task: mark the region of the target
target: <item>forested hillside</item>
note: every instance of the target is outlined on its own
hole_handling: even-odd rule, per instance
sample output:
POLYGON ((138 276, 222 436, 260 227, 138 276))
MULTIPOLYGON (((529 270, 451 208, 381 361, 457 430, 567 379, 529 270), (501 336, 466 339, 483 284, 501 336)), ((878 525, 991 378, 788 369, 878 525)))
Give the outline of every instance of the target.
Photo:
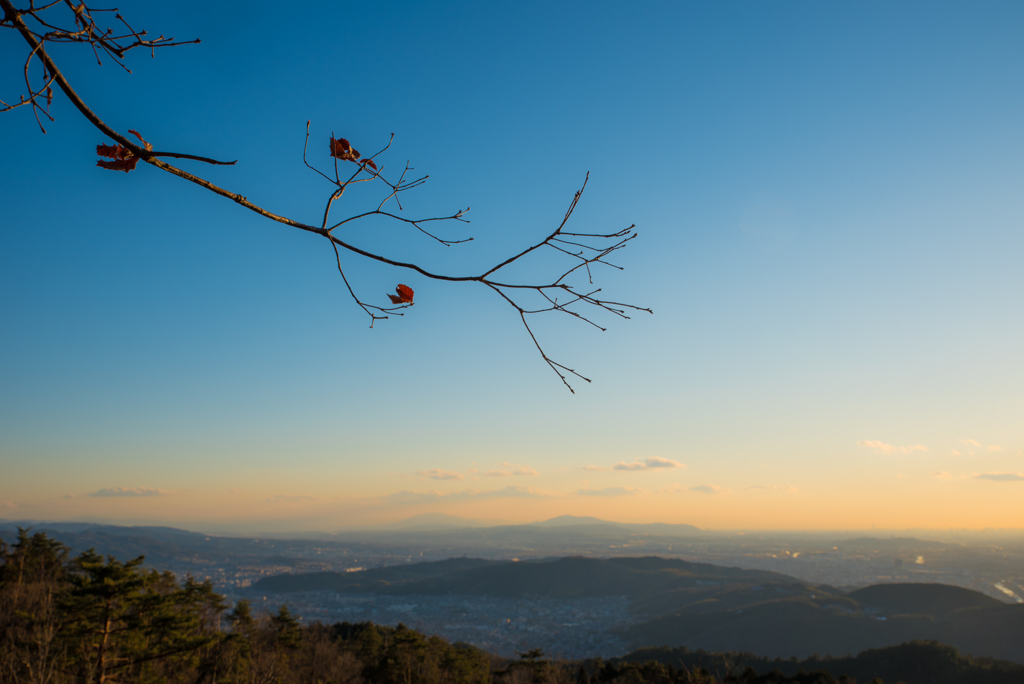
POLYGON ((791 677, 803 672, 826 672, 840 680, 844 677, 857 682, 894 681, 909 684, 1018 684, 1024 681, 1024 665, 1012 662, 970 657, 959 653, 952 647, 935 642, 915 641, 881 649, 871 649, 852 657, 832 658, 824 657, 777 659, 758 657, 748 653, 717 653, 700 650, 692 651, 685 648, 647 648, 634 651, 615 662, 637 666, 653 662, 681 669, 694 670, 704 668, 716 674, 726 670, 733 672, 752 672, 764 675, 774 672, 791 677))

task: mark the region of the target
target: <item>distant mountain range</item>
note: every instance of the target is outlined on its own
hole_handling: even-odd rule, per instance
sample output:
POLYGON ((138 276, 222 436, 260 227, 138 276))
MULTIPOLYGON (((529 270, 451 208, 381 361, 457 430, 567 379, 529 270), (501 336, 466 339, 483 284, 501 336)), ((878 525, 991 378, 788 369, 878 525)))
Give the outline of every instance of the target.
MULTIPOLYGON (((565 515, 546 520, 529 523, 511 523, 504 521, 468 518, 444 513, 424 513, 398 521, 381 525, 347 528, 334 533, 310 532, 309 538, 338 537, 363 533, 399 533, 474 529, 505 530, 554 529, 593 527, 656 534, 689 534, 702 532, 698 527, 684 524, 652 523, 621 523, 602 520, 594 517, 565 515)), ((123 535, 152 533, 159 534, 188 535, 205 538, 211 535, 162 526, 124 526, 100 523, 80 522, 60 522, 29 520, 10 520, 0 519, 0 530, 12 530, 18 527, 34 527, 69 533, 78 533, 89 530, 123 535)), ((294 533, 286 536, 293 539, 298 535, 294 533)))
POLYGON ((330 589, 337 592, 418 595, 457 594, 503 597, 578 598, 604 596, 627 596, 639 622, 619 632, 631 648, 671 645, 718 652, 744 651, 770 657, 808 657, 815 653, 844 656, 918 639, 936 640, 976 656, 986 656, 1024 662, 1024 605, 1008 605, 973 590, 939 584, 892 584, 872 586, 850 592, 823 585, 811 585, 781 574, 654 557, 600 559, 575 557, 544 561, 505 562, 469 558, 414 564, 349 573, 321 573, 278 575, 260 580, 253 587, 254 592, 277 593, 330 589))
MULTIPOLYGON (((164 569, 186 563, 214 564, 245 558, 262 558, 268 556, 267 541, 249 538, 219 537, 162 526, 121 526, 91 523, 68 522, 0 521, 0 538, 10 543, 16 538, 18 528, 31 529, 32 533, 43 532, 66 545, 76 554, 91 548, 100 554, 129 559, 144 555, 148 566, 164 569)), ((289 548, 300 549, 309 543, 304 541, 284 540, 273 543, 275 553, 286 553, 289 548)))
POLYGON ((507 556, 533 548, 532 555, 581 552, 592 547, 622 547, 651 539, 704 539, 708 534, 691 525, 614 523, 594 518, 564 516, 534 523, 510 525, 441 514, 425 514, 377 528, 345 531, 333 534, 317 533, 306 536, 290 535, 284 539, 278 536, 224 537, 159 526, 127 526, 74 522, 0 521, 0 538, 13 539, 19 527, 30 527, 35 531, 44 531, 78 551, 94 548, 98 553, 126 557, 145 555, 148 562, 158 566, 199 558, 216 563, 226 556, 267 556, 264 541, 271 541, 277 550, 274 555, 287 556, 289 552, 308 557, 302 547, 326 541, 335 545, 396 548, 428 547, 507 556))
POLYGON ((206 576, 211 568, 222 568, 221 578, 237 577, 240 567, 251 574, 256 566, 291 567, 295 572, 334 569, 354 564, 357 557, 370 566, 410 559, 418 548, 434 554, 443 548, 451 556, 472 551, 506 558, 524 552, 533 557, 568 552, 584 553, 593 548, 625 548, 652 538, 673 539, 702 533, 689 525, 640 525, 613 523, 597 519, 567 516, 525 525, 504 525, 440 514, 426 514, 394 523, 385 528, 282 539, 271 537, 228 537, 192 532, 165 526, 123 526, 83 522, 47 522, 27 520, 0 520, 0 538, 12 542, 21 527, 44 533, 65 544, 76 553, 91 549, 100 554, 124 558, 143 556, 151 567, 206 576))
POLYGON ((702 533, 700 529, 694 526, 685 524, 651 523, 622 523, 607 521, 593 517, 565 515, 542 521, 530 523, 511 523, 489 520, 481 520, 440 513, 425 513, 403 520, 383 525, 350 529, 338 532, 335 536, 343 536, 367 532, 378 533, 382 531, 394 533, 432 531, 448 531, 472 529, 485 529, 490 532, 525 533, 530 531, 572 528, 575 532, 583 528, 591 528, 617 532, 628 531, 636 533, 683 536, 702 533))
POLYGON ((344 530, 334 534, 329 538, 359 543, 378 543, 385 540, 389 543, 417 545, 428 542, 439 547, 457 547, 483 550, 500 549, 562 549, 563 553, 572 544, 618 546, 649 538, 670 539, 698 539, 714 535, 691 525, 681 524, 651 523, 645 524, 612 522, 590 517, 561 516, 548 520, 525 524, 496 524, 451 516, 430 515, 416 517, 382 527, 344 530))

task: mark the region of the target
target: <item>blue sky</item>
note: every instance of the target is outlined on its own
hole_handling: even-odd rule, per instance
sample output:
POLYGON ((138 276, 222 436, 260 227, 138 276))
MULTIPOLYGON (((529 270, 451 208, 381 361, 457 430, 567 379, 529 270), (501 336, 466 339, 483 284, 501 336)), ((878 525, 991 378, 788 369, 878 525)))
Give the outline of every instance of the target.
MULTIPOLYGON (((180 164, 276 212, 314 223, 331 188, 301 164, 306 120, 311 121, 310 157, 325 166, 332 131, 366 153, 396 135, 388 166, 411 161, 431 182, 406 196, 406 213, 437 216, 470 205, 472 244, 445 249, 406 230, 372 222, 349 234, 367 246, 450 273, 470 273, 525 246, 555 226, 588 171, 591 180, 572 221, 583 233, 637 226, 640 235, 598 283, 614 298, 655 309, 601 333, 572 321, 546 320, 536 327, 550 355, 594 379, 571 396, 537 355, 513 311, 482 287, 442 284, 349 258, 345 264, 358 290, 373 302, 404 281, 418 293, 409 315, 368 328, 365 316, 348 298, 326 245, 149 167, 126 175, 95 168, 94 145, 107 141, 59 96, 45 137, 23 109, 3 114, 0 361, 0 517, 161 521, 202 529, 328 529, 395 519, 430 510, 513 521, 567 513, 716 527, 1022 527, 1024 475, 1022 293, 1024 147, 1021 31, 1024 11, 1018 3, 705 3, 317 4, 285 17, 270 3, 135 3, 119 8, 134 25, 203 43, 130 58, 131 75, 68 48, 52 52, 70 79, 108 124, 140 130, 157 147, 240 161, 235 168, 180 164), (655 458, 674 467, 614 469, 655 458)), ((17 99, 24 46, 9 30, 0 41, 0 99, 17 99)), ((347 205, 356 211, 375 196, 370 190, 347 205)))

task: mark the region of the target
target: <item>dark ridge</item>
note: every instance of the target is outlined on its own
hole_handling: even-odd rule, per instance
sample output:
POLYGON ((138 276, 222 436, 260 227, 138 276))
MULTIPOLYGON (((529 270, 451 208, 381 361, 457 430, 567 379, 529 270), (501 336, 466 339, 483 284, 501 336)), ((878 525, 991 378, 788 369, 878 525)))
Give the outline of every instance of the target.
POLYGON ((425 579, 498 563, 499 562, 475 558, 454 558, 441 561, 427 562, 378 568, 355 572, 319 572, 275 575, 261 579, 253 585, 253 590, 280 593, 331 590, 341 592, 353 592, 382 591, 392 586, 417 582, 425 579))
POLYGON ((814 654, 846 656, 869 649, 887 647, 914 640, 933 640, 948 644, 966 653, 1024 662, 1024 606, 998 603, 990 608, 972 608, 931 615, 921 613, 879 614, 876 608, 860 604, 849 596, 833 596, 820 593, 820 588, 813 594, 742 606, 730 605, 720 598, 716 603, 698 603, 622 630, 621 635, 634 648, 664 644, 679 644, 689 648, 720 652, 748 651, 769 657, 809 657, 814 654))
POLYGON ((888 682, 902 682, 906 684, 1019 684, 1024 681, 1024 665, 1008 661, 973 657, 958 652, 955 648, 932 641, 913 641, 885 648, 865 650, 854 657, 793 659, 773 659, 758 657, 749 653, 714 653, 706 651, 691 651, 684 647, 674 648, 661 647, 640 649, 612 661, 616 663, 644 663, 652 661, 691 671, 701 667, 723 678, 727 670, 740 671, 750 668, 760 676, 776 670, 789 678, 803 672, 824 671, 837 678, 844 675, 858 682, 870 682, 876 677, 888 682))
POLYGON ((961 610, 995 608, 1005 606, 1002 602, 979 592, 960 587, 930 583, 894 583, 874 585, 847 593, 848 597, 867 607, 878 608, 886 614, 910 614, 940 616, 961 610))

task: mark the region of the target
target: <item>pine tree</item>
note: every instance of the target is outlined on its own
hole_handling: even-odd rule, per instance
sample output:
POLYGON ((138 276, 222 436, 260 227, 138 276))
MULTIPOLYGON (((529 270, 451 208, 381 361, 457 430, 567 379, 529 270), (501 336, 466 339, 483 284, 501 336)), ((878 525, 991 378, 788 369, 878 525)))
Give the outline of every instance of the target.
POLYGON ((0 540, 0 684, 11 683, 49 684, 58 676, 64 660, 64 649, 58 638, 62 623, 62 616, 59 610, 59 597, 66 586, 68 577, 66 567, 69 552, 67 546, 39 532, 30 536, 28 530, 19 528, 17 541, 9 548, 0 540))
POLYGON ((122 677, 129 680, 138 680, 142 673, 165 667, 174 659, 183 659, 209 644, 214 638, 204 626, 204 615, 218 604, 212 601, 212 586, 193 583, 181 589, 172 574, 143 570, 143 557, 122 563, 109 556, 106 560, 89 550, 81 555, 72 563, 71 586, 62 607, 69 619, 66 637, 75 648, 71 655, 72 667, 82 681, 92 684, 106 684, 122 677))

